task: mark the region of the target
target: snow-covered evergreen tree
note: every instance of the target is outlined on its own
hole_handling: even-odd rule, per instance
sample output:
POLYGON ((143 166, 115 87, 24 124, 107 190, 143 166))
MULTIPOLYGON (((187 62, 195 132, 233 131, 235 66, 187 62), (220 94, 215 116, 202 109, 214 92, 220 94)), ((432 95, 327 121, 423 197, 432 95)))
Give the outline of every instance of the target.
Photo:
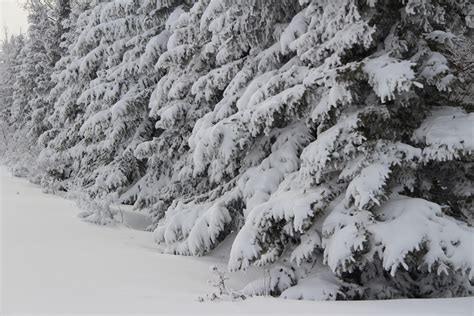
MULTIPOLYGON (((185 199, 175 199, 155 232, 156 239, 169 245, 172 252, 186 254, 201 254, 211 249, 233 229, 240 229, 231 250, 229 266, 231 270, 244 269, 251 264, 268 265, 290 256, 297 266, 305 262, 322 260, 329 271, 340 278, 338 289, 346 295, 369 297, 464 295, 472 293, 472 218, 472 183, 468 175, 471 169, 472 151, 469 134, 474 120, 463 100, 452 101, 447 95, 466 80, 451 67, 449 45, 473 34, 464 20, 470 8, 467 2, 419 1, 342 1, 302 1, 301 11, 274 33, 273 45, 259 54, 267 54, 261 63, 257 56, 247 59, 221 95, 217 94, 209 79, 195 94, 206 96, 219 96, 213 110, 197 121, 189 140, 192 159, 180 169, 195 177, 210 178, 210 190, 201 195, 187 194, 185 199), (277 64, 256 74, 247 69, 256 59, 260 65, 277 64), (273 46, 276 51, 269 60, 268 54, 273 46), (239 228, 237 218, 243 218, 243 227, 239 228)), ((217 14, 226 11, 226 18, 239 16, 244 10, 232 10, 239 5, 213 0, 204 12, 214 12, 217 34, 213 38, 226 35, 224 19, 217 14)), ((238 19, 250 33, 234 32, 228 43, 236 42, 245 47, 248 34, 266 34, 266 26, 251 20, 238 19)), ((289 14, 299 6, 282 5, 289 14)), ((205 25, 211 18, 204 13, 200 23, 205 25)), ((225 48, 216 45, 218 54, 227 55, 225 48)))
POLYGON ((62 57, 56 64, 52 79, 54 85, 50 95, 54 102, 52 114, 48 117, 51 127, 40 136, 39 143, 44 147, 39 156, 38 162, 44 174, 42 182, 47 190, 56 190, 66 191, 68 184, 67 180, 72 177, 74 157, 67 151, 78 143, 80 139, 78 132, 83 121, 84 107, 77 103, 79 95, 88 85, 91 79, 96 76, 95 72, 99 67, 99 57, 91 52, 94 46, 86 43, 87 33, 86 29, 93 27, 96 23, 98 12, 93 10, 91 1, 73 2, 68 19, 62 21, 67 32, 63 36, 63 40, 60 46, 65 52, 62 57))
MULTIPOLYGON (((148 116, 148 100, 159 75, 154 65, 162 52, 166 49, 166 43, 171 33, 166 24, 168 17, 179 11, 179 1, 164 2, 156 1, 141 2, 135 1, 113 1, 91 2, 88 9, 82 4, 73 8, 73 14, 78 15, 76 26, 68 28, 78 35, 73 39, 67 56, 58 65, 67 68, 58 71, 54 92, 57 96, 54 115, 49 120, 59 123, 55 128, 44 134, 44 143, 48 147, 43 151, 41 161, 48 170, 48 182, 58 189, 86 192, 89 198, 102 199, 109 194, 114 200, 117 194, 125 193, 142 174, 143 162, 132 154, 139 143, 151 138, 155 132, 152 122, 148 116), (80 10, 85 12, 74 13, 80 10)), ((128 203, 136 198, 136 186, 124 196, 123 200, 128 203)))
POLYGON ((51 75, 57 56, 57 31, 54 26, 54 9, 42 2, 35 0, 29 0, 25 5, 28 12, 29 26, 24 45, 21 50, 16 56, 16 67, 11 106, 8 120, 13 129, 10 136, 12 140, 7 155, 12 163, 16 165, 17 174, 33 176, 35 172, 35 160, 39 150, 36 142, 39 135, 48 128, 48 123, 45 119, 49 110, 51 109, 49 95, 52 86, 51 81, 51 75))
POLYGON ((6 159, 8 162, 10 153, 13 144, 10 136, 14 133, 14 129, 13 122, 10 120, 13 101, 14 84, 19 70, 19 64, 20 60, 17 57, 20 53, 24 45, 24 37, 22 34, 15 36, 9 36, 7 30, 5 30, 4 39, 1 44, 0 55, 0 131, 2 140, 0 150, 4 153, 2 156, 2 160, 6 159))

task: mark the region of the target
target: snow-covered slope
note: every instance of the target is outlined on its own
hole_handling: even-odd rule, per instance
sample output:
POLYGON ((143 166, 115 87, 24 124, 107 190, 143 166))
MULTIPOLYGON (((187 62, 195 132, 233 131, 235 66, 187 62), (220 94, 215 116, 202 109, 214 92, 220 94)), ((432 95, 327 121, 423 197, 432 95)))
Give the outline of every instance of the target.
MULTIPOLYGON (((115 313, 136 315, 142 313, 215 314, 250 314, 267 313, 272 315, 283 314, 307 314, 330 315, 351 313, 363 315, 386 313, 392 315, 472 315, 474 308, 474 298, 423 300, 402 300, 363 302, 319 302, 286 300, 267 297, 251 298, 241 302, 197 302, 197 297, 210 291, 207 280, 213 278, 209 269, 210 264, 225 264, 226 260, 220 257, 219 248, 210 256, 201 258, 174 256, 159 253, 154 244, 150 233, 122 227, 102 227, 80 221, 75 217, 79 211, 73 203, 56 196, 43 194, 40 188, 24 180, 12 177, 5 169, 0 169, 1 235, 2 244, 1 313, 7 315, 43 313, 49 315, 53 313, 115 313)), ((257 276, 255 270, 230 274, 229 286, 238 290, 257 276)), ((222 247, 228 247, 224 241, 222 247)))

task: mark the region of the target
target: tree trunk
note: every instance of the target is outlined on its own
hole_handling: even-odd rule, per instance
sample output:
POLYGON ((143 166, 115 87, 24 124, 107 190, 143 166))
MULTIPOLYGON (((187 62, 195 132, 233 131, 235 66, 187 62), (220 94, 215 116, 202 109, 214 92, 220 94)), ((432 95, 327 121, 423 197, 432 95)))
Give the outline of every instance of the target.
POLYGON ((57 0, 58 4, 58 15, 59 19, 58 20, 60 24, 62 21, 68 17, 71 9, 70 4, 70 0, 57 0))

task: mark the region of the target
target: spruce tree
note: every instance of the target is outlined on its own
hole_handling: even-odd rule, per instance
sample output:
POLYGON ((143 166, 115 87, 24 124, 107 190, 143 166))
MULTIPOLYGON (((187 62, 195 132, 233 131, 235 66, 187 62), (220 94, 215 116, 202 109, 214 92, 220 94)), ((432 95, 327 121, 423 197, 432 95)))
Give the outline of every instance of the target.
POLYGON ((2 160, 7 160, 3 163, 8 163, 13 146, 11 136, 14 131, 13 121, 11 119, 11 113, 13 101, 14 84, 19 71, 20 70, 19 65, 20 60, 17 58, 24 45, 24 37, 22 34, 9 36, 7 30, 5 30, 5 37, 1 44, 0 53, 0 130, 2 141, 2 146, 1 150, 3 153, 2 160))
POLYGON ((36 143, 38 138, 48 127, 48 123, 45 119, 49 111, 52 107, 49 98, 49 93, 52 87, 51 82, 51 74, 54 66, 57 47, 56 39, 57 35, 54 28, 54 14, 52 8, 40 1, 31 0, 26 2, 25 7, 28 11, 29 26, 24 45, 15 57, 17 68, 15 75, 12 97, 12 102, 8 119, 13 129, 10 136, 12 140, 10 149, 7 155, 14 164, 14 172, 18 175, 33 177, 36 173, 35 162, 39 149, 36 143))
MULTIPOLYGON (((43 135, 43 142, 46 147, 42 153, 41 161, 47 170, 45 181, 52 190, 63 190, 71 192, 85 193, 87 199, 102 200, 117 200, 117 196, 123 195, 121 201, 132 203, 136 198, 138 185, 133 186, 141 176, 144 168, 144 162, 133 155, 136 145, 151 138, 154 132, 152 121, 148 117, 148 99, 159 78, 159 72, 153 67, 159 56, 165 49, 170 32, 166 27, 166 21, 179 5, 179 1, 162 3, 131 1, 116 2, 110 1, 87 4, 82 3, 73 7, 71 20, 77 15, 77 24, 68 27, 71 44, 65 57, 60 63, 55 79, 57 83, 53 91, 56 96, 55 110, 50 119, 55 127, 43 135)), ((94 221, 102 222, 110 219, 97 218, 96 214, 90 214, 94 221)))

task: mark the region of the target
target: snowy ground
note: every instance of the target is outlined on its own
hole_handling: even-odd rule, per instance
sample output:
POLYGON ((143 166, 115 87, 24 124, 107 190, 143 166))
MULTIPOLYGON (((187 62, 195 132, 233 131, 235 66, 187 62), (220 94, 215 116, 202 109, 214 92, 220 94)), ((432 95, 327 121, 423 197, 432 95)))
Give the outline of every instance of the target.
MULTIPOLYGON (((208 267, 213 263, 224 264, 218 249, 212 257, 197 258, 173 256, 160 254, 149 233, 122 227, 101 227, 80 221, 76 216, 79 211, 73 202, 55 196, 43 194, 41 189, 25 180, 11 177, 4 169, 0 169, 1 235, 2 244, 1 273, 1 315, 34 314, 102 314, 106 313, 119 314, 173 313, 178 314, 253 314, 264 313, 270 315, 284 314, 341 315, 353 314, 364 315, 370 314, 403 315, 474 315, 474 298, 431 300, 401 300, 369 302, 325 302, 293 301, 270 298, 255 298, 236 303, 228 302, 213 302, 199 303, 195 298, 210 291, 207 281, 212 277, 208 267)), ((254 272, 232 274, 230 286, 237 289, 256 276, 254 272)))

